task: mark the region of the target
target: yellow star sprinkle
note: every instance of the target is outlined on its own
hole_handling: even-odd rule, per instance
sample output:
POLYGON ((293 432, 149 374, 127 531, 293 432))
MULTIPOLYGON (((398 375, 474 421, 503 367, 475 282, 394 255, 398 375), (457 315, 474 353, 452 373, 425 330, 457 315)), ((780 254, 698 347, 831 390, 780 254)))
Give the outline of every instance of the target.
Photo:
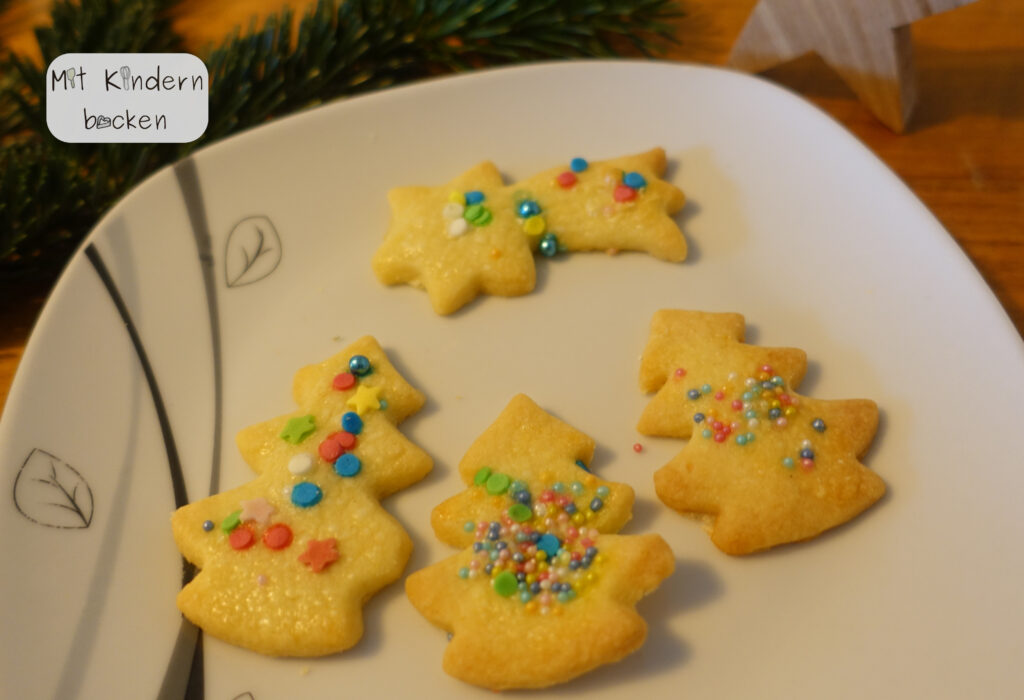
POLYGON ((369 387, 364 384, 360 384, 355 395, 348 399, 347 405, 355 410, 360 417, 371 410, 378 410, 380 407, 379 395, 380 391, 380 386, 369 387))

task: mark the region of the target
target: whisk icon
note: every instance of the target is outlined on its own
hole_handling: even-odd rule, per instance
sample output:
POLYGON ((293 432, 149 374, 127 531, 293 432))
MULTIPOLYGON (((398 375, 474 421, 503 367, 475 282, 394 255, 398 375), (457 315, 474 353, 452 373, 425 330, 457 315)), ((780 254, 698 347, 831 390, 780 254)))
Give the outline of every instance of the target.
POLYGON ((72 88, 76 87, 75 86, 75 78, 76 72, 74 67, 68 67, 64 72, 72 88))
POLYGON ((129 91, 130 87, 130 82, 131 72, 129 66, 122 66, 119 71, 123 81, 124 89, 129 91))

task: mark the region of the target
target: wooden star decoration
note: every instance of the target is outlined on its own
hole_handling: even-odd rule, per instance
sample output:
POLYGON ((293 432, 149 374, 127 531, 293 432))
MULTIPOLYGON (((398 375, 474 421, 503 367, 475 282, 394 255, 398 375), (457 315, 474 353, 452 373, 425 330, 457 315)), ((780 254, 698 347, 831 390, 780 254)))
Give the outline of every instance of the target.
POLYGON ((749 18, 732 50, 729 65, 743 70, 758 72, 812 51, 816 53, 841 76, 863 103, 887 126, 897 132, 904 130, 916 100, 916 88, 912 63, 910 24, 927 16, 962 6, 975 0, 760 0, 749 18))
POLYGON ((651 334, 641 362, 640 385, 646 391, 658 391, 640 418, 638 429, 643 434, 691 438, 682 452, 654 474, 657 496, 674 510, 707 518, 713 544, 728 554, 745 554, 785 543, 809 539, 852 518, 880 499, 886 490, 882 479, 858 461, 872 441, 878 424, 878 409, 870 399, 820 400, 799 395, 795 390, 806 369, 806 353, 794 348, 769 348, 743 344, 744 318, 737 314, 665 310, 656 313, 651 325, 651 334))

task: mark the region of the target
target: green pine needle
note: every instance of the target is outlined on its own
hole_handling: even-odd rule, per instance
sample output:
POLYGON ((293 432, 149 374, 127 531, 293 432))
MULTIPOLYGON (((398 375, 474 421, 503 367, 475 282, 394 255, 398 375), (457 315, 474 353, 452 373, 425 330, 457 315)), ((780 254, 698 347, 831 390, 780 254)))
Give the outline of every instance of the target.
POLYGON ((680 14, 672 0, 391 0, 322 0, 302 15, 293 41, 294 14, 287 8, 242 33, 235 32, 204 57, 210 73, 210 122, 203 138, 189 145, 65 144, 54 139, 46 130, 43 103, 44 67, 60 54, 71 52, 180 52, 183 40, 173 32, 167 13, 176 0, 59 0, 52 6, 52 25, 36 31, 42 66, 8 53, 0 58, 0 280, 52 275, 60 269, 83 236, 120 196, 154 170, 183 156, 198 147, 279 116, 335 98, 357 94, 424 77, 474 68, 553 58, 608 57, 628 52, 650 55, 674 40, 670 22, 680 14))

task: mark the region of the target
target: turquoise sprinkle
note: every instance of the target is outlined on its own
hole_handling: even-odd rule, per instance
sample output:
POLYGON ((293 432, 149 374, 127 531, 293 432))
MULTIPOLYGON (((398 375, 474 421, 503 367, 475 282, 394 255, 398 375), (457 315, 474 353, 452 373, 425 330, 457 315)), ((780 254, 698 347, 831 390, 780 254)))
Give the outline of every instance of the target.
POLYGON ((773 384, 776 386, 784 386, 784 380, 780 375, 776 375, 771 378, 772 385, 773 384))
POLYGON ((601 485, 596 490, 596 495, 601 498, 605 498, 610 494, 610 489, 606 486, 601 485))
POLYGON ((754 441, 755 437, 754 433, 750 432, 746 433, 746 438, 748 443, 754 441))
POLYGON ((575 462, 576 466, 577 466, 585 471, 589 471, 589 470, 586 465, 582 460, 576 460, 575 462))
POLYGON ((782 458, 782 463, 784 467, 791 469, 794 467, 794 462, 793 458, 789 457, 782 458))
POLYGON ((572 171, 577 173, 585 171, 588 167, 588 162, 584 158, 580 157, 574 157, 570 162, 570 168, 572 171))
POLYGON ((757 411, 754 409, 748 409, 744 414, 746 418, 756 418, 757 416, 757 411))
POLYGON ((565 603, 569 601, 569 597, 568 592, 560 592, 557 596, 557 600, 561 603, 565 603))
POLYGON ((735 441, 738 445, 742 446, 747 443, 747 439, 746 435, 740 434, 735 437, 735 441))
POLYGON ((570 486, 572 491, 575 495, 579 495, 583 493, 585 489, 583 484, 577 481, 573 481, 570 486))
POLYGON ((524 590, 519 593, 519 598, 521 602, 526 603, 530 601, 532 597, 529 591, 524 590))
POLYGON ((552 486, 552 490, 557 493, 561 493, 565 491, 565 485, 561 482, 555 482, 552 486))
POLYGON ((519 491, 527 490, 528 486, 526 483, 520 480, 513 480, 509 488, 509 492, 515 493, 519 491))
POLYGON ((466 521, 464 524, 463 528, 465 532, 472 532, 475 526, 474 522, 472 521, 466 521))
POLYGON ((489 557, 491 561, 495 561, 498 559, 499 555, 499 551, 495 549, 491 549, 493 550, 490 550, 489 557))
POLYGON ((702 432, 703 437, 706 438, 710 438, 712 435, 712 431, 709 429, 704 429, 702 432))
POLYGON ((753 399, 753 395, 751 392, 747 391, 742 394, 741 398, 744 402, 748 402, 752 400, 753 399))

